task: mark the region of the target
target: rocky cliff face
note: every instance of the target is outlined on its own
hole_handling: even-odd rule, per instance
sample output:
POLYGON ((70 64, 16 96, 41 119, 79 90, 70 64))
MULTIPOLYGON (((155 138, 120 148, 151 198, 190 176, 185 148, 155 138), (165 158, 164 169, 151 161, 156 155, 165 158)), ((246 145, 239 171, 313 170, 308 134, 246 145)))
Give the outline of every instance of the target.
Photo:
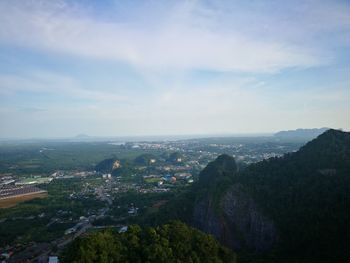
POLYGON ((214 210, 213 206, 207 196, 204 199, 199 202, 194 206, 193 221, 193 225, 198 228, 204 231, 213 235, 219 239, 223 235, 224 231, 224 226, 222 223, 222 217, 214 212, 214 210))
POLYGON ((273 222, 260 211, 251 197, 245 193, 241 185, 233 185, 223 194, 220 200, 219 207, 214 206, 213 202, 208 195, 195 204, 193 216, 193 224, 200 229, 213 235, 227 246, 236 250, 244 247, 257 252, 261 252, 271 249, 277 239, 277 232, 273 222))
POLYGON ((231 245, 239 245, 237 246, 245 245, 249 248, 258 251, 265 251, 270 249, 274 244, 277 239, 277 232, 273 221, 267 217, 259 210, 254 201, 249 195, 244 192, 243 188, 239 185, 234 185, 227 192, 222 200, 222 210, 229 225, 233 226, 232 237, 235 242, 231 245))

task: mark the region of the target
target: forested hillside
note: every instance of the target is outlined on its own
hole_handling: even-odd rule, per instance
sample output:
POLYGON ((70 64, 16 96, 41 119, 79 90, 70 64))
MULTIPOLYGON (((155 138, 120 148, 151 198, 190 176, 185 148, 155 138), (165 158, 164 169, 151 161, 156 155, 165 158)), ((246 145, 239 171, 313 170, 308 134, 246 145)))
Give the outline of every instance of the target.
POLYGON ((277 262, 344 262, 350 260, 350 133, 334 130, 329 130, 304 146, 298 152, 288 154, 280 158, 274 158, 251 165, 245 171, 237 173, 233 158, 225 155, 212 162, 201 172, 199 181, 187 192, 180 195, 174 200, 161 209, 159 213, 150 217, 150 222, 156 223, 173 218, 180 219, 200 229, 217 237, 221 242, 237 251, 248 251, 255 255, 263 252, 270 255, 268 262, 277 258, 277 262))
POLYGON ((251 166, 237 179, 253 197, 259 205, 272 217, 278 228, 280 236, 279 248, 288 257, 289 255, 299 258, 325 260, 331 260, 335 262, 343 262, 350 259, 350 171, 350 133, 333 130, 329 130, 300 149, 297 153, 289 154, 283 157, 261 162, 251 166))
POLYGON ((135 263, 140 262, 150 262, 160 263, 164 262, 189 263, 209 263, 214 262, 233 263, 237 261, 234 253, 228 249, 222 246, 211 236, 203 233, 180 222, 172 221, 174 222, 153 228, 142 228, 137 225, 130 226, 127 232, 123 233, 117 233, 110 230, 91 234, 86 237, 78 239, 64 251, 62 258, 62 262, 73 263, 88 263, 97 262, 102 263, 125 262, 135 263))

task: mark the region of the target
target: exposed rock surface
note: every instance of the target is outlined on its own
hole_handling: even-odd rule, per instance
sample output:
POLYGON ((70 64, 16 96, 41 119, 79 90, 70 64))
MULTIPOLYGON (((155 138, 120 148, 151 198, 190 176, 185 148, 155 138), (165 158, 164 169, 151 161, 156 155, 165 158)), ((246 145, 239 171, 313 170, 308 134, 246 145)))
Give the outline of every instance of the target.
POLYGON ((273 222, 260 211, 251 197, 245 193, 240 185, 233 185, 225 195, 222 201, 222 209, 227 219, 228 224, 234 226, 233 238, 239 246, 243 242, 248 246, 246 247, 259 251, 264 251, 270 249, 274 244, 277 238, 277 233, 273 222))
POLYGON ((220 206, 219 211, 214 206, 212 201, 207 197, 196 203, 194 210, 193 220, 193 224, 200 229, 215 236, 224 244, 233 249, 240 249, 244 247, 254 251, 261 252, 271 249, 277 239, 277 232, 273 222, 260 211, 253 200, 249 195, 245 193, 240 185, 234 185, 223 195, 220 201, 220 206))
POLYGON ((236 184, 232 185, 232 181, 236 174, 237 168, 234 157, 226 155, 221 155, 214 161, 210 163, 201 173, 199 177, 199 195, 194 205, 193 216, 192 222, 194 226, 204 231, 213 235, 217 238, 224 244, 234 249, 248 248, 248 249, 259 252, 268 250, 272 247, 277 239, 277 233, 273 222, 269 219, 259 210, 254 201, 244 190, 242 185, 236 184))
POLYGON ((101 162, 96 165, 95 170, 99 172, 106 173, 114 173, 112 172, 120 168, 121 168, 121 162, 118 160, 114 158, 109 158, 111 159, 106 159, 101 161, 101 162))

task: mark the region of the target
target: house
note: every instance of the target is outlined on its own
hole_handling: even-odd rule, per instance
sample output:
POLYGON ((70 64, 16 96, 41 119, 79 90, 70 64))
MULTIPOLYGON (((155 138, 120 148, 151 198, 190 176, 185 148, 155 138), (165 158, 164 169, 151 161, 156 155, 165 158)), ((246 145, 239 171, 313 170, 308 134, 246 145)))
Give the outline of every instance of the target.
POLYGON ((119 229, 118 233, 123 233, 127 231, 128 230, 128 226, 123 226, 119 229))
POLYGON ((48 263, 59 263, 58 257, 56 256, 50 256, 49 259, 48 263))

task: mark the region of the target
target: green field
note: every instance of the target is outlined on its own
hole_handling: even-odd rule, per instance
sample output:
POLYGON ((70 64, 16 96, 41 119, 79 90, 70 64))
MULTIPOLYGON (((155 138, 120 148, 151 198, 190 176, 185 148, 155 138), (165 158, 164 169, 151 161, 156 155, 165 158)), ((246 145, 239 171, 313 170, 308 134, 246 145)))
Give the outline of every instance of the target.
POLYGON ((155 154, 160 154, 155 150, 146 151, 144 150, 126 148, 122 145, 114 145, 104 142, 65 142, 19 143, 12 143, 8 142, 0 144, 0 173, 11 173, 20 175, 23 174, 50 174, 57 170, 93 170, 96 164, 103 160, 108 158, 129 159, 133 159, 139 155, 147 152, 155 154))

